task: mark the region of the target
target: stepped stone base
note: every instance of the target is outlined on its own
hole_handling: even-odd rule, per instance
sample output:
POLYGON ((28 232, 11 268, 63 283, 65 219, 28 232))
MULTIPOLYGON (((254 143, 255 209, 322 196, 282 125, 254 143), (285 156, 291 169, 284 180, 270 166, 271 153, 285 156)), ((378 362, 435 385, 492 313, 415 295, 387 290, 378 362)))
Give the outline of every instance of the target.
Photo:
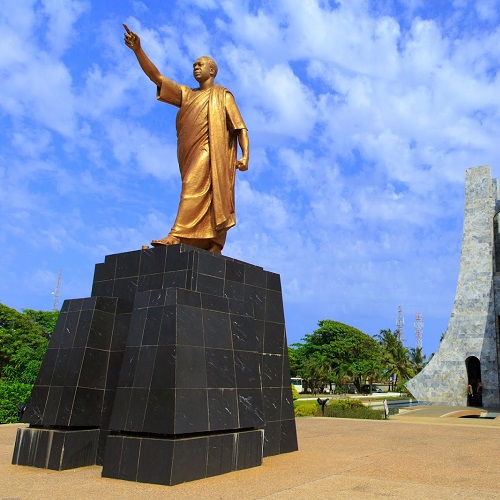
POLYGON ((176 245, 106 256, 104 263, 96 265, 91 298, 65 300, 22 420, 32 427, 19 431, 12 463, 60 470, 92 464, 103 465, 103 476, 168 485, 260 465, 263 457, 297 450, 297 446, 280 277, 257 266, 183 245, 176 245))
POLYGON ((15 447, 12 463, 16 465, 22 465, 55 470, 63 470, 92 465, 96 464, 96 458, 99 435, 99 429, 85 430, 63 430, 28 428, 20 428, 17 432, 15 447))
POLYGON ((129 436, 108 436, 102 477, 149 483, 172 485, 262 465, 263 451, 263 430, 256 430, 176 439, 129 436))

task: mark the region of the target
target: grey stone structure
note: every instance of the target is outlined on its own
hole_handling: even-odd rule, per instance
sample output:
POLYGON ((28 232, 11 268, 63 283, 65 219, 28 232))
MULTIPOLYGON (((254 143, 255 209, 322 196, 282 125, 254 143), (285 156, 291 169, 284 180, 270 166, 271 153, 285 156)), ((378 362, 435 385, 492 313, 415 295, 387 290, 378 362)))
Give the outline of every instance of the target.
POLYGON ((497 217, 500 207, 500 199, 497 179, 492 179, 489 166, 482 166, 466 170, 464 223, 458 283, 452 313, 444 336, 438 350, 422 372, 408 382, 407 387, 419 401, 430 404, 462 405, 492 407, 500 407, 499 373, 500 261, 500 240, 497 217))

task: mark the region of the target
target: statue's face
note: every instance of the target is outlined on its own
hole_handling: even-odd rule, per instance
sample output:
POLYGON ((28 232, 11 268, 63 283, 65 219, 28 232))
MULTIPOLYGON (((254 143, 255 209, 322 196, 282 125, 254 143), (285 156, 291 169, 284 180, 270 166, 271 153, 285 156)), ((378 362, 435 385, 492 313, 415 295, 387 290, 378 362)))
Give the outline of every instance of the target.
POLYGON ((211 69, 209 62, 203 58, 199 58, 194 62, 193 67, 193 74, 195 79, 200 83, 205 81, 211 77, 214 72, 212 67, 211 69))

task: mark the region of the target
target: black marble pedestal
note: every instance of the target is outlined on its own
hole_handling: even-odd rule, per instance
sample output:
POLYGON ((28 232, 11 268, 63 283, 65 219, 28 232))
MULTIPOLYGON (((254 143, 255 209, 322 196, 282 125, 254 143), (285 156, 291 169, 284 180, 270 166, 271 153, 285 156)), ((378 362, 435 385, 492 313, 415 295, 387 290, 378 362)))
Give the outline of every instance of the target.
POLYGON ((176 245, 107 256, 103 264, 96 264, 91 298, 65 301, 23 418, 31 427, 19 431, 13 458, 15 464, 59 469, 103 463, 103 476, 171 485, 261 464, 263 457, 297 450, 280 280, 279 276, 252 265, 183 245, 176 245))
POLYGON ((63 470, 95 464, 99 435, 99 429, 69 429, 63 430, 31 427, 18 429, 13 460, 14 464, 32 466, 56 470, 63 470))

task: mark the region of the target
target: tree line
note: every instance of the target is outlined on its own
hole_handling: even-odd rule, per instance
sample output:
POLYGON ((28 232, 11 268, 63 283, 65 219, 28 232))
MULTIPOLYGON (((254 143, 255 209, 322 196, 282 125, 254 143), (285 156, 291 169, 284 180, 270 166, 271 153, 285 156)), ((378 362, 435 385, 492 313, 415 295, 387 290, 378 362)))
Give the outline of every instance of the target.
POLYGON ((331 383, 341 390, 347 392, 347 384, 354 384, 357 391, 361 393, 361 386, 366 383, 370 385, 375 381, 389 383, 391 390, 402 390, 406 382, 422 370, 426 360, 421 348, 406 348, 399 339, 397 332, 386 328, 373 337, 351 326, 332 320, 319 320, 317 329, 310 334, 306 334, 302 341, 289 347, 290 368, 292 375, 305 379, 309 388, 314 392, 318 392, 320 387, 327 387, 331 383))
POLYGON ((0 303, 0 424, 18 421, 18 403, 26 403, 36 379, 41 363, 46 351, 51 334, 55 326, 59 313, 58 311, 37 311, 30 309, 24 309, 20 312, 0 303))

